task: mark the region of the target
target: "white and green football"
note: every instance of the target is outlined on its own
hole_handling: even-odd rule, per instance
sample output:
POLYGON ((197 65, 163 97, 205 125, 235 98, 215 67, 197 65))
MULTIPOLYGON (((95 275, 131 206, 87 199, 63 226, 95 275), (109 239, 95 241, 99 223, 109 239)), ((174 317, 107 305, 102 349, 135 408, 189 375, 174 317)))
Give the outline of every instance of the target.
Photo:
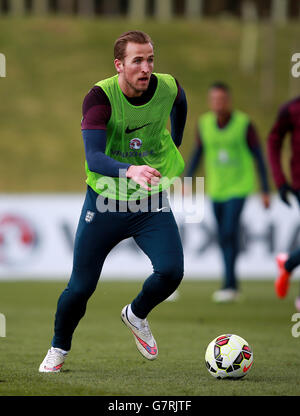
POLYGON ((230 378, 241 378, 248 374, 253 364, 253 353, 252 349, 245 339, 237 335, 231 334, 224 334, 217 337, 212 341, 208 345, 205 356, 205 361, 207 369, 212 376, 219 379, 230 378))

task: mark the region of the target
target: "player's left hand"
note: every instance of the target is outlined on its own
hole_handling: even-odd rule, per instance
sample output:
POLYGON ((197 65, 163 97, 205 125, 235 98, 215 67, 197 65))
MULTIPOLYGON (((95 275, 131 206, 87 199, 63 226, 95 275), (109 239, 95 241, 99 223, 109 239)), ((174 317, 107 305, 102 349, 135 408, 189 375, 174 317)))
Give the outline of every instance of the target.
POLYGON ((265 209, 268 209, 270 206, 270 197, 269 193, 264 193, 266 192, 262 193, 262 202, 265 209))

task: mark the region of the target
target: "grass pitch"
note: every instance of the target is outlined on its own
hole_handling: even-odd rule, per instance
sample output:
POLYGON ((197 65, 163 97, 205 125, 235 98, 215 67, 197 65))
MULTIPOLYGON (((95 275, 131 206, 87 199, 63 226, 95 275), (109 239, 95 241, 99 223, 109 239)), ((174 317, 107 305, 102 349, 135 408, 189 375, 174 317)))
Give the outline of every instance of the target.
POLYGON ((299 287, 294 281, 287 299, 277 301, 273 289, 273 282, 265 281, 242 282, 244 300, 237 304, 217 305, 210 301, 211 292, 219 287, 217 281, 185 281, 181 284, 179 300, 172 302, 165 302, 157 307, 148 317, 159 347, 159 358, 152 362, 145 360, 136 349, 133 337, 120 320, 120 312, 123 306, 134 298, 143 282, 100 282, 95 293, 89 302, 86 315, 79 324, 74 336, 72 348, 64 366, 64 372, 57 374, 38 374, 38 368, 50 344, 57 299, 66 284, 65 282, 0 282, 0 312, 6 315, 6 338, 0 338, 0 396, 16 396, 155 396, 183 396, 300 395, 298 379, 300 364, 299 348, 300 338, 292 337, 292 316, 295 312, 293 302, 299 287), (237 381, 214 379, 207 371, 204 361, 205 350, 209 342, 216 336, 226 332, 239 334, 252 345, 254 353, 254 366, 246 377, 237 381))

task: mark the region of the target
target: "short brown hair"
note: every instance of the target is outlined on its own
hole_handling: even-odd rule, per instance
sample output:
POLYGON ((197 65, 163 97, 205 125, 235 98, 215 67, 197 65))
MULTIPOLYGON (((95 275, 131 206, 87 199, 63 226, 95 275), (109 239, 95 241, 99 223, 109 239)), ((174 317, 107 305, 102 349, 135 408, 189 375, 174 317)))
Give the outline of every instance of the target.
POLYGON ((230 88, 226 83, 218 81, 214 82, 214 83, 210 85, 209 90, 216 89, 220 89, 224 91, 225 93, 230 94, 230 88))
POLYGON ((153 47, 154 46, 153 42, 149 35, 144 32, 140 31, 129 31, 124 33, 115 41, 114 48, 114 58, 116 59, 123 60, 125 56, 126 47, 128 42, 136 43, 141 44, 151 43, 153 47))

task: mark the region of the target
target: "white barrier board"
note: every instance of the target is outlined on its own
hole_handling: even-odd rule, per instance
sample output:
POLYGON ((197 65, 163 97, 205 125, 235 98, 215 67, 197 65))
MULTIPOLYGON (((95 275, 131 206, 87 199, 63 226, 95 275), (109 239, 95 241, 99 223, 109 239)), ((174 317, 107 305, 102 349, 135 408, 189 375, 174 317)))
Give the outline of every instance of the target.
MULTIPOLYGON (((71 271, 74 237, 84 198, 82 194, 28 194, 12 195, 1 194, 0 199, 0 280, 25 279, 68 279, 71 271)), ((276 274, 275 255, 280 251, 289 251, 300 246, 300 208, 294 200, 291 208, 288 208, 274 195, 270 210, 263 209, 259 196, 254 195, 247 200, 242 216, 241 242, 242 246, 237 265, 237 271, 240 278, 274 278, 276 274)), ((174 214, 178 224, 182 238, 185 257, 185 278, 205 279, 210 278, 220 278, 222 274, 222 258, 216 241, 215 223, 210 203, 206 198, 204 204, 203 219, 199 222, 190 223, 186 221, 187 215, 174 209, 174 214)), ((118 279, 143 279, 152 272, 151 262, 137 246, 132 238, 119 244, 108 256, 104 265, 101 278, 118 279)), ((193 203, 191 199, 187 200, 187 206, 193 203)), ((295 274, 300 274, 298 269, 295 274)))

